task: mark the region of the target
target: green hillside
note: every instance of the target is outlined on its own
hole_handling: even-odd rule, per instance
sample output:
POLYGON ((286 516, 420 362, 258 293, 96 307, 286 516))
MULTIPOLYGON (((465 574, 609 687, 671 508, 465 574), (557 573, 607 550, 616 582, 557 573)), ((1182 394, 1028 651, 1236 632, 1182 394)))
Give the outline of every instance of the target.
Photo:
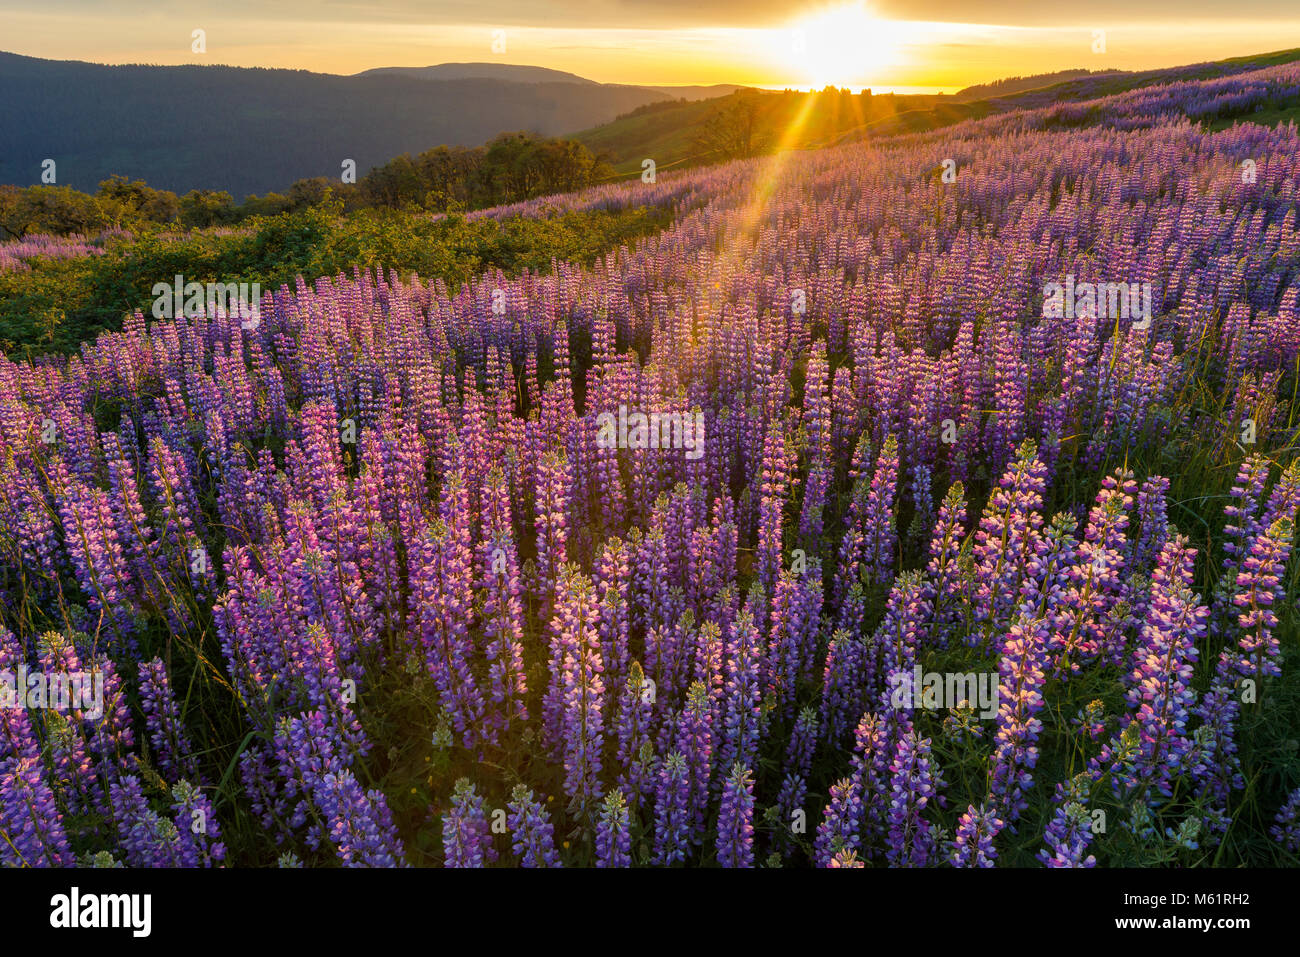
MULTIPOLYGON (((685 103, 667 103, 570 135, 608 160, 618 177, 639 176, 644 158, 653 158, 658 169, 704 164, 728 158, 728 152, 711 146, 705 128, 709 121, 753 101, 755 152, 813 148, 865 137, 928 130, 1013 109, 1034 108, 1072 100, 1091 99, 1163 83, 1208 79, 1300 60, 1300 48, 1168 69, 1102 73, 1060 80, 1061 73, 1017 79, 1014 92, 969 101, 959 96, 854 94, 832 89, 816 92, 743 90, 724 97, 685 103), (1032 85, 1037 78, 1045 85, 1032 85)), ((1300 105, 1256 115, 1250 121, 1269 124, 1300 118, 1300 105)), ((1223 128, 1238 120, 1226 119, 1210 128, 1223 128)))

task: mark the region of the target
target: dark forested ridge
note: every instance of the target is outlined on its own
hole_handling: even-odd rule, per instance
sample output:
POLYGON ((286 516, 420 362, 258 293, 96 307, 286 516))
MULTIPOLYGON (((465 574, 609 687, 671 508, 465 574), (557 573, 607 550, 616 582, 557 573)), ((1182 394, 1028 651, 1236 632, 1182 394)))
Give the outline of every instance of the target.
POLYGON ((466 77, 445 80, 387 70, 346 77, 295 70, 210 66, 111 66, 0 54, 0 182, 26 186, 40 182, 42 161, 54 158, 58 184, 89 190, 114 173, 145 180, 153 186, 182 193, 194 188, 226 190, 236 197, 285 188, 292 181, 313 176, 339 177, 344 159, 355 159, 358 175, 402 153, 417 153, 438 145, 479 145, 504 130, 531 130, 550 135, 594 126, 666 95, 662 90, 588 82, 533 82, 535 68, 520 68, 519 80, 466 77))

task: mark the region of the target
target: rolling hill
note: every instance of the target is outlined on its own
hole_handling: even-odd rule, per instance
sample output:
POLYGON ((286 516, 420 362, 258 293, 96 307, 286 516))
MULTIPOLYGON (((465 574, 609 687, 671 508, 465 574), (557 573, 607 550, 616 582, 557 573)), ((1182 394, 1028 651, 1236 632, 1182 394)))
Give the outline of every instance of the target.
MULTIPOLYGON (((757 98, 757 126, 762 149, 809 149, 867 137, 928 130, 1015 109, 1030 109, 1066 102, 1088 100, 1149 86, 1234 75, 1267 66, 1300 60, 1300 48, 1159 70, 1092 72, 1080 70, 1017 78, 965 89, 954 95, 858 95, 842 92, 743 91, 757 98)), ((715 111, 727 108, 727 99, 668 104, 572 134, 592 150, 604 153, 620 176, 639 175, 643 158, 653 158, 660 169, 714 162, 723 157, 698 143, 702 123, 715 111)), ((1258 121, 1274 123, 1300 117, 1300 102, 1259 116, 1258 121)))
POLYGON ((355 159, 358 175, 402 153, 423 151, 439 145, 478 145, 504 131, 525 130, 551 135, 594 126, 651 102, 726 93, 735 88, 654 88, 596 83, 578 76, 537 67, 488 64, 445 64, 437 67, 379 69, 348 77, 294 70, 201 66, 109 66, 83 62, 48 60, 0 52, 0 182, 26 186, 39 183, 44 159, 56 161, 57 184, 90 191, 113 173, 142 179, 152 186, 183 193, 195 188, 226 190, 235 197, 287 188, 294 180, 315 176, 339 176, 344 159, 355 159))

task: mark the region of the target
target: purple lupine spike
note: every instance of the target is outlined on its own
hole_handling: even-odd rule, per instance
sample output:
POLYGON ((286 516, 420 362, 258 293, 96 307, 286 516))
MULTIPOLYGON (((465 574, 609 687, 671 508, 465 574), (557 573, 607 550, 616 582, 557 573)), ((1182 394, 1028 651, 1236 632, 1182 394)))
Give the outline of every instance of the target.
POLYGON ((1261 679, 1281 675, 1281 669, 1278 661, 1280 652, 1279 640, 1275 633, 1279 620, 1273 607, 1285 596, 1282 580, 1295 538, 1294 518, 1286 516, 1277 518, 1267 529, 1260 530, 1251 540, 1248 551, 1241 560, 1235 583, 1234 604, 1242 610, 1238 617, 1238 624, 1242 632, 1237 644, 1235 668, 1242 677, 1261 679))
MULTIPOLYGON (((800 710, 794 725, 786 752, 785 774, 776 804, 779 819, 788 822, 803 809, 807 798, 808 785, 819 729, 819 723, 817 711, 807 707, 800 710)), ((778 842, 788 851, 787 831, 777 831, 778 842)))
POLYGON ((996 810, 971 805, 959 818, 949 860, 956 867, 993 868, 998 856, 994 841, 1004 824, 996 815, 996 810))
POLYGON ((999 664, 999 707, 993 759, 990 771, 990 798, 1009 827, 1014 830, 1014 822, 1028 805, 1024 794, 1033 782, 1032 771, 1038 759, 1037 739, 1043 724, 1036 715, 1044 706, 1041 690, 1045 680, 1044 670, 1047 663, 1046 636, 1042 621, 1022 620, 1014 625, 1004 639, 999 664))
POLYGON ((1300 853, 1300 788, 1296 788, 1289 796, 1275 817, 1275 823, 1270 829, 1270 835, 1287 850, 1293 854, 1300 853))
POLYGON ((695 652, 693 679, 704 686, 709 698, 709 711, 711 725, 714 729, 715 740, 719 737, 724 695, 724 672, 723 665, 724 645, 720 629, 717 623, 705 620, 698 631, 695 652))
POLYGON ((907 867, 924 867, 931 859, 937 850, 933 826, 922 816, 932 800, 942 807, 943 799, 937 791, 945 785, 940 772, 932 764, 930 741, 912 732, 900 739, 890 770, 891 774, 889 804, 887 815, 888 831, 887 859, 892 866, 907 867))
POLYGON ((701 682, 694 682, 689 689, 675 737, 676 750, 684 756, 687 765, 691 835, 692 842, 700 843, 705 829, 714 753, 713 717, 707 688, 701 682))
POLYGON ((826 807, 823 821, 819 824, 816 836, 814 856, 817 867, 830 867, 833 859, 843 851, 860 851, 860 823, 862 816, 862 803, 859 785, 854 778, 843 778, 830 787, 830 801, 826 807))
MULTIPOLYGON (((899 674, 910 675, 928 636, 928 623, 931 616, 931 606, 926 597, 928 590, 926 580, 920 572, 910 571, 902 574, 895 580, 887 602, 884 616, 871 643, 879 649, 880 660, 879 673, 885 680, 885 692, 891 690, 899 674)), ((873 668, 874 662, 868 661, 868 680, 874 684, 876 673, 873 668)))
POLYGON ((1044 533, 1044 549, 1030 561, 1029 573, 1021 587, 1021 610, 1037 618, 1044 619, 1052 633, 1049 650, 1053 652, 1065 644, 1064 634, 1070 631, 1074 622, 1069 604, 1069 592, 1073 571, 1079 563, 1079 547, 1074 534, 1077 529, 1077 520, 1069 513, 1058 513, 1052 517, 1044 533))
POLYGON ((580 813, 601 797, 600 781, 603 721, 602 710, 605 697, 598 629, 599 613, 593 583, 572 565, 560 570, 561 580, 555 604, 557 622, 554 626, 559 671, 551 677, 561 712, 562 751, 565 769, 565 791, 580 813))
POLYGON ((958 563, 966 523, 966 504, 963 484, 958 482, 952 485, 942 501, 930 543, 927 571, 932 582, 934 618, 937 639, 942 646, 946 645, 948 636, 955 628, 961 614, 961 574, 958 563))
POLYGON ((653 748, 654 719, 657 691, 651 680, 646 677, 639 662, 634 660, 629 668, 628 679, 620 696, 616 729, 617 744, 616 755, 622 769, 618 777, 619 787, 626 793, 629 806, 638 807, 642 797, 650 792, 653 787, 650 769, 642 759, 643 748, 653 748))
POLYGON ((86 713, 86 724, 89 728, 88 749, 96 763, 96 770, 101 781, 110 781, 124 770, 135 765, 135 757, 130 752, 136 743, 124 685, 113 662, 105 656, 89 661, 88 671, 100 674, 92 679, 97 682, 102 680, 103 712, 98 718, 86 713))
POLYGON ((761 670, 764 658, 763 642, 750 610, 741 610, 731 629, 724 659, 726 673, 721 738, 718 750, 720 765, 724 767, 738 763, 751 766, 756 757, 763 731, 762 688, 761 670))
POLYGON ((541 459, 537 481, 536 513, 537 543, 536 578, 534 593, 540 605, 540 613, 544 619, 549 617, 554 590, 559 580, 561 568, 567 560, 569 488, 567 463, 562 452, 554 451, 545 454, 541 459))
POLYGON ((602 803, 600 815, 597 820, 595 845, 596 855, 596 867, 601 868, 625 868, 631 866, 631 841, 629 809, 621 791, 616 788, 608 793, 602 803))
POLYGON ((561 861, 554 847, 553 826, 543 805, 536 800, 531 789, 520 783, 513 789, 508 807, 507 826, 512 836, 513 851, 520 859, 520 866, 527 868, 548 867, 562 867, 561 861))
POLYGON ((1143 483, 1137 497, 1137 508, 1140 532, 1134 551, 1134 564, 1140 567, 1148 567, 1163 548, 1169 534, 1166 497, 1170 486, 1169 478, 1153 475, 1143 483))
POLYGON ((744 868, 753 866, 753 812, 754 808, 753 779, 748 769, 737 763, 723 781, 717 831, 717 847, 718 863, 724 868, 744 868))
POLYGON ((864 523, 864 555, 863 576, 871 582, 887 585, 893 580, 897 537, 895 513, 899 463, 897 438, 891 433, 886 439, 879 454, 867 495, 864 523))
POLYGON ((1278 519, 1288 518, 1294 521, 1300 506, 1300 459, 1296 459, 1286 468, 1271 491, 1259 520, 1256 533, 1271 526, 1278 519))
POLYGON ((660 769, 655 799, 654 858, 657 865, 666 866, 685 861, 689 849, 691 833, 691 802, 690 769, 685 756, 679 751, 673 751, 667 757, 660 769))
POLYGON ((350 770, 325 773, 319 781, 313 798, 322 814, 329 822, 328 837, 334 844, 344 867, 405 867, 403 846, 394 826, 383 793, 376 788, 365 792, 350 770))
POLYGON ((877 845, 883 842, 885 832, 883 824, 886 803, 884 798, 889 786, 889 766, 892 759, 889 724, 875 714, 864 711, 855 730, 855 743, 851 760, 852 776, 857 786, 861 801, 862 818, 861 825, 865 856, 875 856, 877 845))
POLYGON ((1067 590, 1065 602, 1070 618, 1065 624, 1065 640, 1055 662, 1055 672, 1068 675, 1078 670, 1079 665, 1097 659, 1114 664, 1122 660, 1125 621, 1112 618, 1125 592, 1122 577, 1125 554, 1129 551, 1124 530, 1129 522, 1127 511, 1132 503, 1133 483, 1126 472, 1104 478, 1094 507, 1090 510, 1083 543, 1078 548, 1078 561, 1071 571, 1072 584, 1067 590))
POLYGON ((810 559, 803 574, 788 569, 781 571, 772 604, 768 652, 768 689, 786 711, 791 710, 801 681, 811 675, 818 641, 822 603, 821 568, 817 559, 810 559))
POLYGON ((597 579, 600 604, 600 618, 599 629, 607 692, 611 700, 617 700, 627 679, 630 657, 629 643, 631 614, 629 605, 630 567, 630 548, 621 539, 611 538, 602 547, 597 579))
POLYGON ((485 649, 489 665, 489 697, 492 708, 490 719, 501 733, 505 733, 513 722, 527 721, 527 710, 524 700, 527 690, 522 650, 523 624, 518 556, 515 547, 508 490, 503 473, 494 466, 487 476, 483 507, 484 541, 481 550, 481 581, 485 596, 482 618, 484 623, 485 649))
POLYGON ((88 609, 108 615, 117 638, 117 644, 129 651, 134 650, 129 637, 132 630, 130 607, 131 573, 125 559, 107 494, 100 489, 86 487, 73 478, 58 499, 65 540, 78 583, 87 597, 88 609))
POLYGON ((824 529, 824 513, 827 490, 831 476, 831 471, 823 461, 818 458, 810 467, 802 501, 798 529, 799 540, 809 546, 815 547, 820 540, 824 529))
POLYGON ((1198 786, 1209 793, 1209 809, 1202 821, 1210 833, 1221 832, 1227 828, 1226 808, 1230 792, 1244 787, 1235 733, 1241 710, 1241 704, 1232 676, 1231 658, 1225 649, 1211 684, 1196 711, 1202 722, 1194 734, 1195 749, 1189 759, 1192 769, 1192 775, 1198 786))
POLYGON ((1133 658, 1126 699, 1134 711, 1129 720, 1138 725, 1140 753, 1136 761, 1141 782, 1150 784, 1160 796, 1171 797, 1171 782, 1193 749, 1186 727, 1196 695, 1190 683, 1198 655, 1196 642, 1204 632, 1208 612, 1191 589, 1196 552, 1181 535, 1169 540, 1161 552, 1151 585, 1151 604, 1133 658))
MULTIPOLYGON (((662 529, 653 527, 643 537, 638 529, 633 528, 630 541, 636 555, 634 574, 637 613, 635 622, 648 632, 653 628, 666 628, 673 619, 672 606, 669 596, 668 568, 669 564, 666 545, 662 529)), ((654 664, 650 662, 650 669, 654 671, 654 664)))
POLYGON ((473 673, 474 644, 470 636, 470 601, 472 585, 471 559, 459 533, 437 519, 428 529, 418 551, 411 556, 412 600, 420 621, 421 634, 428 668, 444 705, 452 716, 454 725, 467 747, 472 747, 484 730, 484 702, 473 673))
POLYGON ((119 539, 123 542, 125 557, 132 567, 136 577, 150 593, 156 588, 154 558, 155 546, 151 529, 146 517, 133 467, 125 461, 118 435, 104 432, 101 437, 109 476, 109 486, 119 539))
POLYGON ((308 833, 308 844, 314 848, 324 839, 331 842, 345 867, 405 867, 403 845, 396 831, 384 794, 376 789, 365 791, 341 758, 342 745, 336 727, 322 710, 314 710, 301 716, 282 720, 276 734, 276 756, 280 765, 280 774, 291 786, 290 796, 300 796, 293 823, 299 825, 314 817, 314 823, 308 833))
POLYGON ((459 778, 455 785, 449 809, 443 816, 442 829, 445 866, 451 868, 481 868, 496 860, 497 856, 482 798, 468 778, 459 778))
POLYGON ((51 786, 58 798, 61 808, 70 811, 103 811, 103 791, 98 780, 100 776, 87 751, 86 727, 94 719, 95 677, 84 672, 72 643, 64 635, 51 631, 41 636, 37 643, 39 669, 48 677, 57 675, 61 680, 49 688, 50 699, 36 705, 37 723, 44 739, 51 786))
POLYGON ((911 493, 914 513, 912 534, 919 539, 927 530, 932 529, 936 520, 932 487, 932 470, 928 465, 918 464, 912 467, 912 488, 911 493))
POLYGON ((1225 518, 1224 533, 1225 571, 1228 562, 1234 558, 1239 560, 1244 553, 1248 543, 1259 530, 1260 524, 1257 515, 1263 490, 1269 474, 1269 464, 1266 458, 1251 456, 1242 462, 1230 492, 1231 502, 1224 509, 1225 518))
POLYGON ((123 775, 110 785, 110 799, 112 811, 125 861, 128 867, 169 867, 183 866, 180 835, 176 824, 155 812, 146 801, 139 778, 134 775, 123 775))
POLYGON ((180 866, 187 867, 211 867, 226 858, 226 847, 221 841, 221 829, 212 804, 202 792, 187 781, 176 782, 172 789, 174 823, 177 830, 180 866))
POLYGON ((54 795, 43 776, 39 759, 34 757, 16 756, 0 760, 0 831, 5 839, 0 841, 0 863, 7 867, 73 867, 74 859, 69 849, 62 817, 57 808, 54 795))
POLYGON ((760 489, 758 548, 756 560, 759 581, 769 593, 776 581, 781 566, 783 511, 788 492, 790 467, 788 447, 781 426, 774 421, 768 428, 763 448, 760 489))
MULTIPOLYGON (((1038 458, 1035 444, 1027 439, 1020 447, 988 503, 976 531, 972 553, 976 565, 971 602, 977 622, 984 623, 984 636, 991 636, 1005 627, 1012 617, 1019 592, 1032 557, 1041 553, 1043 542, 1040 530, 1043 523, 1041 511, 1047 478, 1046 468, 1038 458)), ((980 640, 981 631, 973 629, 969 642, 974 643, 980 640)))
POLYGON ((161 774, 174 783, 182 777, 196 777, 198 772, 197 763, 193 756, 193 749, 183 725, 164 664, 158 657, 148 662, 140 662, 139 669, 141 706, 146 718, 146 729, 153 749, 155 762, 161 774))
MULTIPOLYGON (((849 510, 846 519, 847 526, 840 543, 833 595, 836 602, 843 604, 852 586, 861 582, 861 571, 865 556, 867 515, 871 480, 867 479, 868 463, 871 453, 869 436, 865 433, 859 439, 850 467, 849 477, 852 483, 849 510)), ((849 623, 841 622, 847 628, 849 623)))
POLYGON ((790 772, 805 777, 810 774, 819 731, 817 711, 810 707, 804 707, 799 713, 794 725, 786 752, 785 768, 790 772))
POLYGON ((1089 793, 1089 774, 1082 773, 1070 780, 1056 784, 1053 816, 1043 835, 1048 847, 1037 854, 1038 858, 1045 866, 1053 868, 1092 868, 1096 862, 1094 855, 1084 856, 1092 835, 1092 821, 1087 809, 1089 793))
POLYGON ((830 744, 838 746, 851 729, 851 724, 856 716, 861 714, 866 700, 865 662, 868 651, 862 640, 844 629, 839 629, 831 636, 824 669, 821 711, 821 730, 830 744))

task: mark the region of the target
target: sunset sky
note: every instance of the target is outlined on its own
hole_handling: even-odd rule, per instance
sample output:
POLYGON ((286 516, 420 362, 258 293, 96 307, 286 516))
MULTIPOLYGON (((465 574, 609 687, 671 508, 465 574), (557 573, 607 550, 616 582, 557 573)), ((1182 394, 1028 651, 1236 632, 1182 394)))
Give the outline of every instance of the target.
POLYGON ((343 75, 381 66, 419 66, 444 62, 489 61, 547 66, 603 82, 667 85, 727 82, 766 86, 839 86, 952 91, 972 83, 1070 68, 1142 69, 1300 47, 1300 5, 1294 0, 1109 0, 1066 5, 1030 0, 875 0, 828 3, 767 0, 326 0, 0 0, 0 50, 40 57, 111 63, 198 63, 297 68, 343 75), (206 53, 191 52, 194 29, 206 30, 206 53))

